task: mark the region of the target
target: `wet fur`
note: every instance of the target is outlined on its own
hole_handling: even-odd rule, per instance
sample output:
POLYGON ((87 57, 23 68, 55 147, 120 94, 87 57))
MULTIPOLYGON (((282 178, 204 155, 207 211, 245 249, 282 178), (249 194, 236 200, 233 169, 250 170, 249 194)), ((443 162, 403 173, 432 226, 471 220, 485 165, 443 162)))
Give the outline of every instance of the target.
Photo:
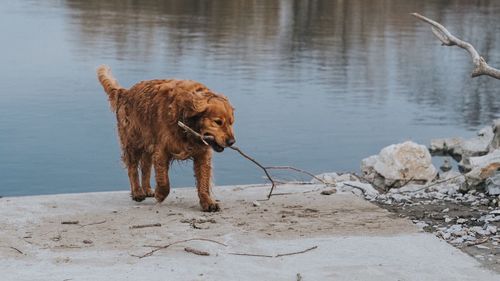
POLYGON ((122 152, 122 159, 128 171, 133 201, 141 201, 150 196, 154 196, 158 202, 162 202, 168 195, 170 191, 168 172, 172 160, 183 160, 192 159, 194 163, 194 170, 200 204, 204 211, 219 211, 219 206, 211 196, 211 164, 212 152, 211 148, 185 132, 176 123, 181 121, 202 134, 209 134, 214 137, 215 143, 220 147, 230 146, 235 141, 232 126, 234 120, 233 109, 226 97, 214 93, 202 84, 194 81, 186 80, 151 80, 139 82, 129 89, 122 88, 111 75, 110 69, 106 66, 100 66, 97 72, 99 80, 108 96, 111 108, 116 114, 118 131, 122 152), (154 193, 150 185, 151 167, 155 169, 156 187, 154 193), (223 125, 216 124, 215 121, 224 122, 223 125), (142 174, 139 180, 139 169, 142 174))

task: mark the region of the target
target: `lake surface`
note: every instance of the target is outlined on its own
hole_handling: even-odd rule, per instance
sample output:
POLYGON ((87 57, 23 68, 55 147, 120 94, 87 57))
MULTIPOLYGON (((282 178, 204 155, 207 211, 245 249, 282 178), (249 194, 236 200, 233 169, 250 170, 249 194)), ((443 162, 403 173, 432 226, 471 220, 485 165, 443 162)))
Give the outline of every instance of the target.
MULTIPOLYGON (((238 146, 266 165, 292 165, 317 173, 328 171, 357 171, 362 158, 379 152, 384 146, 409 139, 426 145, 432 138, 454 136, 471 137, 476 130, 499 116, 500 98, 500 81, 488 77, 470 78, 471 65, 469 55, 461 49, 440 46, 427 25, 409 16, 409 12, 419 12, 442 23, 462 38, 471 41, 492 66, 500 67, 500 1, 291 1, 256 1, 234 0, 206 1, 183 0, 173 1, 99 1, 95 0, 41 1, 4 0, 0 5, 0 78, 0 196, 115 190, 128 190, 128 178, 121 164, 114 114, 110 112, 106 97, 95 76, 96 66, 108 63, 121 85, 128 87, 141 80, 156 78, 181 78, 197 80, 228 97, 236 109, 235 132, 238 146)), ((226 185, 264 182, 261 171, 230 149, 214 158, 215 184, 226 185)), ((194 182, 190 162, 175 164, 170 172, 173 187, 193 186, 194 182)), ((285 179, 299 179, 300 175, 286 173, 279 176, 285 179)))

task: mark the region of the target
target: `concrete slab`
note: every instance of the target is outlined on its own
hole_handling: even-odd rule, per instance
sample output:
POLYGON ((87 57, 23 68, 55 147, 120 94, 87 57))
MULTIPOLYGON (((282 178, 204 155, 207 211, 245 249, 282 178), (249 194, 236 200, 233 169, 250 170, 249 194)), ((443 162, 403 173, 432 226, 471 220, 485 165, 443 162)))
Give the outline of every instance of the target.
POLYGON ((431 235, 419 232, 411 223, 350 194, 319 195, 325 187, 320 185, 280 186, 277 192, 282 193, 256 207, 251 203, 258 199, 264 199, 269 187, 260 185, 253 186, 218 187, 214 190, 223 207, 223 211, 215 214, 200 213, 195 190, 190 188, 174 190, 164 204, 156 205, 151 199, 140 203, 132 202, 127 192, 112 192, 4 198, 0 199, 0 271, 2 280, 296 280, 298 272, 304 280, 500 280, 500 276, 483 268, 472 258, 431 235), (195 240, 173 245, 144 258, 137 258, 158 246, 191 238, 201 238, 221 242, 227 246, 204 240, 195 240), (231 253, 259 254, 272 256, 305 250, 314 246, 318 248, 304 253, 279 257, 236 256, 231 253), (210 256, 198 256, 184 251, 185 246, 209 252, 210 256), (130 226, 155 223, 162 226, 135 229, 130 226), (76 224, 61 224, 68 221, 77 222, 76 224))

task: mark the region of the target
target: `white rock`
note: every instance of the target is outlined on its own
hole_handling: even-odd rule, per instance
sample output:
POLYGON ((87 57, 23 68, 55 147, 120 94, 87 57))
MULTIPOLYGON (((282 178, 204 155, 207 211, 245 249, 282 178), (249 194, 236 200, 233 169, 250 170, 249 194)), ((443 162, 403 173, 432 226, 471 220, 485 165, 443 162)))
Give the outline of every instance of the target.
POLYGON ((435 139, 431 140, 430 146, 429 149, 433 155, 448 155, 461 157, 462 153, 463 154, 462 150, 462 146, 464 141, 462 138, 447 138, 443 139, 435 139))
POLYGON ((488 225, 485 230, 489 232, 491 234, 496 234, 497 232, 497 227, 493 225, 488 225))
POLYGON ((471 139, 464 141, 462 145, 463 154, 467 156, 474 156, 483 155, 489 152, 489 148, 494 136, 493 129, 491 126, 488 126, 483 128, 478 132, 477 136, 471 139))
POLYGON ((385 186, 400 185, 407 182, 410 178, 414 181, 430 182, 436 177, 437 171, 432 163, 430 154, 426 147, 409 141, 403 143, 391 145, 382 149, 378 155, 371 156, 362 160, 361 169, 364 175, 375 182, 382 181, 385 186))
POLYGON ((485 185, 486 192, 490 195, 500 195, 500 174, 498 173, 491 177, 487 178, 485 182, 486 187, 485 185))
POLYGON ((422 221, 419 222, 417 222, 416 225, 419 229, 422 229, 430 225, 422 221))
POLYGON ((254 207, 259 207, 261 204, 257 201, 253 201, 252 204, 254 207))
POLYGON ((467 222, 467 219, 462 218, 458 218, 460 219, 457 219, 457 223, 459 224, 463 224, 463 223, 467 222))
POLYGON ((486 230, 479 226, 473 226, 475 227, 471 227, 470 230, 480 235, 488 235, 490 234, 489 230, 486 230))
POLYGON ((500 215, 500 209, 498 209, 491 211, 490 214, 496 215, 500 215))
POLYGON ((449 212, 449 208, 446 208, 441 211, 444 213, 445 213, 449 212))

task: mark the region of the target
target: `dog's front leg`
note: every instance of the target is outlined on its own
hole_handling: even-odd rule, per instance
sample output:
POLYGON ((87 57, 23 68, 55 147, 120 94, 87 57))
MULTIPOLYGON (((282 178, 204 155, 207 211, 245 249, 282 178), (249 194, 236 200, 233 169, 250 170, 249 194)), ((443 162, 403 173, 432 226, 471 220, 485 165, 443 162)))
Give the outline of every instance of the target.
POLYGON ((170 185, 169 180, 168 173, 170 162, 170 158, 166 154, 163 148, 162 150, 156 151, 153 156, 153 160, 155 172, 155 177, 157 185, 155 189, 155 193, 154 195, 158 203, 163 202, 168 195, 170 191, 170 185))
POLYGON ((210 190, 211 186, 211 152, 212 151, 208 150, 204 153, 202 153, 194 157, 194 170, 196 179, 197 189, 201 207, 206 212, 215 212, 220 210, 219 205, 211 198, 211 194, 210 190))

